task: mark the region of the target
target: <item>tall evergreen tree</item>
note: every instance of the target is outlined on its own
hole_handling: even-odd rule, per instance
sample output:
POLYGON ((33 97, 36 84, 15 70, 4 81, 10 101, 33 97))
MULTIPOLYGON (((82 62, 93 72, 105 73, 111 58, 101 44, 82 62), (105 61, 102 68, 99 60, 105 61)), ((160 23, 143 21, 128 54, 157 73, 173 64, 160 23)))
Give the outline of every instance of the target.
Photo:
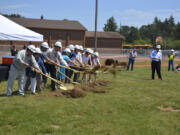
POLYGON ((113 32, 117 31, 117 27, 118 28, 116 21, 115 23, 115 20, 113 16, 111 17, 107 20, 107 24, 104 24, 104 26, 103 30, 107 32, 108 31, 113 31, 113 32))

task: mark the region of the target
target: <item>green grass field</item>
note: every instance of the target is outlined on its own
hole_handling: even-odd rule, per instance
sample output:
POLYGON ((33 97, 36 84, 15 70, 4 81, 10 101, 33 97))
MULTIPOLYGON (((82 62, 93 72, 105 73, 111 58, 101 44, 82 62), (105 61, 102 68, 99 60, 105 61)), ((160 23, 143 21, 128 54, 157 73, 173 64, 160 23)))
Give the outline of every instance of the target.
MULTIPOLYGON (((167 68, 163 68, 162 71, 163 81, 156 80, 151 80, 151 70, 148 68, 136 68, 134 72, 118 71, 117 75, 115 78, 110 74, 103 74, 98 77, 102 80, 107 80, 111 82, 107 87, 101 87, 107 92, 100 94, 90 92, 86 92, 87 96, 83 98, 72 99, 65 96, 57 97, 38 97, 38 95, 33 96, 28 94, 25 98, 17 96, 8 97, 2 96, 0 98, 0 134, 3 135, 180 135, 180 112, 164 111, 157 109, 158 106, 168 107, 170 106, 176 109, 180 108, 180 74, 171 72, 167 72, 167 68)), ((7 84, 6 82, 0 82, 0 94, 5 93, 7 84)), ((17 84, 15 88, 17 91, 17 84)))

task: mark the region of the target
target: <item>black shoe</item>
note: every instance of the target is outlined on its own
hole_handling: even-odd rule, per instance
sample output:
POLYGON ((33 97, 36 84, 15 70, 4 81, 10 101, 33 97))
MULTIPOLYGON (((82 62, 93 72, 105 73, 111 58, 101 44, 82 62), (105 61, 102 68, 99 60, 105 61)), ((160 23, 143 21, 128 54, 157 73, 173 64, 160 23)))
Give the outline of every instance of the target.
POLYGON ((52 91, 56 91, 56 88, 52 88, 52 91))

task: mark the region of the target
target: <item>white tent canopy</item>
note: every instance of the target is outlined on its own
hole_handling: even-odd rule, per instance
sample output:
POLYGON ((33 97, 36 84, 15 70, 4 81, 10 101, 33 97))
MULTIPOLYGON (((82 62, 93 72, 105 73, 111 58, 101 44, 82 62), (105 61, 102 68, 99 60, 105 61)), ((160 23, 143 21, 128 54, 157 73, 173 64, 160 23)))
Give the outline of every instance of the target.
POLYGON ((29 41, 42 42, 43 40, 43 35, 40 34, 26 28, 16 23, 5 17, 1 15, 0 16, 0 40, 18 41, 29 41))

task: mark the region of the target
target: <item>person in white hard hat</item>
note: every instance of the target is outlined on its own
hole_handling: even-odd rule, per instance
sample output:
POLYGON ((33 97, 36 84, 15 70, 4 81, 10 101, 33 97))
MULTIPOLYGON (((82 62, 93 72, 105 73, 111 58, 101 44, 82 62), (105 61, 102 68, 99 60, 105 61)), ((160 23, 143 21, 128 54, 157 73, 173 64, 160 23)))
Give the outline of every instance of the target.
MULTIPOLYGON (((66 66, 68 67, 68 64, 67 63, 63 58, 60 51, 62 47, 62 46, 61 42, 57 41, 55 44, 53 49, 48 51, 47 54, 48 58, 52 60, 53 61, 49 66, 50 74, 52 78, 56 79, 56 66, 60 67, 60 62, 66 66)), ((56 90, 55 83, 54 81, 51 81, 51 86, 52 90, 56 90)))
MULTIPOLYGON (((75 51, 76 55, 75 59, 75 63, 81 67, 83 67, 84 66, 82 60, 81 47, 79 45, 75 45, 75 51)), ((74 73, 74 79, 73 80, 74 82, 78 82, 78 81, 80 74, 81 73, 74 73)), ((78 68, 74 68, 74 69, 79 70, 78 68)))
MULTIPOLYGON (((28 90, 28 88, 30 84, 31 81, 31 93, 34 94, 35 94, 37 88, 38 92, 41 92, 42 90, 41 85, 42 81, 42 77, 41 74, 37 73, 36 72, 31 70, 31 68, 26 68, 26 77, 27 75, 26 80, 24 90, 28 90), (37 86, 35 85, 37 84, 37 86), (37 83, 36 82, 37 80, 37 83)), ((48 74, 43 62, 40 56, 42 52, 41 52, 40 48, 36 48, 35 53, 34 51, 34 56, 39 66, 42 70, 43 73, 47 75, 48 74)))
POLYGON ((40 70, 38 64, 35 59, 33 55, 33 54, 35 51, 35 46, 33 45, 29 45, 26 50, 23 50, 19 51, 13 62, 13 64, 11 66, 9 73, 8 81, 7 92, 7 96, 11 96, 12 94, 14 82, 14 80, 18 79, 18 83, 19 93, 20 96, 25 96, 24 89, 25 70, 25 69, 31 65, 33 67, 39 70, 40 70))
POLYGON ((161 67, 162 53, 159 51, 161 47, 160 45, 156 45, 156 49, 152 51, 151 55, 150 56, 151 60, 152 60, 151 64, 152 74, 152 79, 154 80, 155 71, 157 71, 159 81, 160 80, 162 80, 161 71, 161 67))
POLYGON ((69 48, 71 51, 72 53, 74 50, 74 45, 71 44, 66 47, 69 48))
MULTIPOLYGON (((79 52, 79 46, 77 45, 74 46, 74 51, 71 52, 69 56, 70 59, 76 63, 76 65, 79 64, 81 66, 83 66, 83 64, 77 57, 77 56, 79 52)), ((71 70, 67 70, 67 72, 66 72, 69 78, 71 78, 74 72, 71 70)), ((79 81, 78 80, 78 76, 75 72, 73 80, 75 82, 79 81)), ((69 66, 74 69, 77 69, 73 66, 76 66, 74 64, 70 63, 69 66)), ((66 83, 70 83, 70 82, 66 77, 66 83)))
MULTIPOLYGON (((85 51, 85 52, 82 57, 83 64, 86 66, 92 66, 91 54, 92 55, 93 54, 93 50, 92 50, 89 48, 88 47, 85 51)), ((87 76, 85 72, 83 75, 83 76, 82 80, 86 82, 87 80, 87 76)), ((89 81, 90 81, 91 77, 90 75, 89 77, 89 81)))
MULTIPOLYGON (((40 56, 43 61, 44 64, 48 73, 49 73, 49 63, 53 63, 52 62, 47 56, 47 53, 49 49, 49 46, 47 42, 43 42, 41 45, 40 50, 41 48, 41 52, 40 56)), ((45 88, 46 88, 47 78, 48 77, 43 76, 42 79, 43 79, 44 87, 45 88)))
MULTIPOLYGON (((101 64, 99 58, 99 53, 98 52, 94 52, 94 56, 92 60, 92 63, 94 67, 98 66, 101 67, 101 64)), ((94 78, 96 82, 97 75, 98 74, 94 73, 94 78)))
POLYGON ((168 70, 169 72, 172 66, 172 71, 174 71, 174 60, 175 56, 174 49, 171 49, 170 55, 169 53, 168 56, 169 59, 168 64, 168 70))
MULTIPOLYGON (((63 51, 62 55, 63 59, 69 64, 70 63, 74 65, 76 65, 76 63, 69 58, 69 53, 70 55, 71 51, 69 48, 67 48, 63 51)), ((60 73, 59 71, 57 77, 58 75, 58 80, 59 78, 62 82, 66 80, 64 79, 67 78, 63 75, 66 75, 66 70, 68 70, 63 67, 60 67, 60 73)), ((60 64, 63 66, 64 66, 62 63, 60 64)))

